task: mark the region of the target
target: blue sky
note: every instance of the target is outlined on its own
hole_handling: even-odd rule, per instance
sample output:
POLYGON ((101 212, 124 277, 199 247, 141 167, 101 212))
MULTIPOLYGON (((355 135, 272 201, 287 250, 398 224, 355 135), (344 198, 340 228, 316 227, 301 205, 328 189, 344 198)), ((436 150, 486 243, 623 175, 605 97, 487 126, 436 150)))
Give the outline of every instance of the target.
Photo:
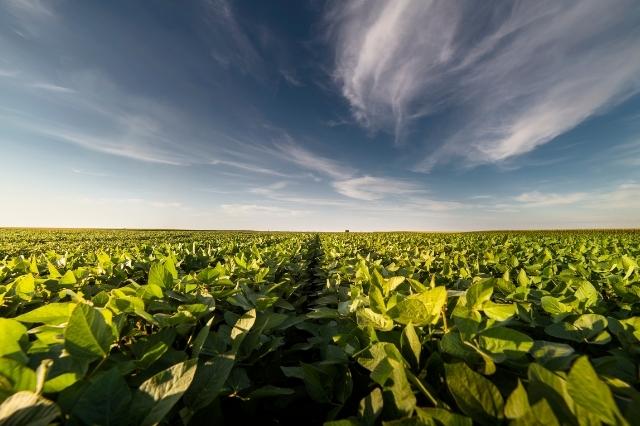
POLYGON ((0 226, 116 227, 289 230, 455 230, 518 228, 640 227, 640 3, 634 0, 532 1, 304 1, 288 2, 210 1, 172 2, 5 0, 0 5, 0 190, 3 196, 0 226))

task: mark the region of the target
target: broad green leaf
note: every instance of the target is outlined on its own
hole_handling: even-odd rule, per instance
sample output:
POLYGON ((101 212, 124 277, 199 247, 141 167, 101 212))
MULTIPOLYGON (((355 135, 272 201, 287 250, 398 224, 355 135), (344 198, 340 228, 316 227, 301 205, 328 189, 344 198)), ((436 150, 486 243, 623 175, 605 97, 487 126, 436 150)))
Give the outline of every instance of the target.
POLYGON ((9 385, 9 389, 3 389, 3 385, 0 385, 0 398, 6 392, 11 393, 17 391, 35 391, 37 382, 36 378, 36 374, 32 369, 13 359, 7 358, 0 358, 0 378, 5 378, 5 383, 9 385))
POLYGON ((474 309, 480 309, 483 304, 488 301, 493 293, 494 283, 491 279, 486 279, 473 284, 467 290, 466 295, 467 307, 474 309))
POLYGON ((111 345, 115 340, 111 327, 108 323, 102 311, 98 309, 82 303, 75 306, 64 332, 65 340, 65 349, 73 356, 79 359, 91 360, 106 357, 109 351, 111 345))
POLYGON ((505 416, 509 419, 515 419, 524 416, 531 408, 529 404, 528 397, 525 389, 519 379, 517 385, 517 386, 507 399, 505 407, 505 416))
POLYGON ((386 408, 396 416, 401 417, 406 416, 410 416, 415 408, 416 403, 416 399, 409 382, 403 364, 399 361, 388 356, 384 358, 376 366, 372 372, 371 377, 374 381, 382 386, 384 400, 391 402, 390 406, 386 408))
POLYGON ((554 370, 563 370, 568 369, 570 362, 576 357, 574 349, 570 345, 556 342, 542 341, 535 341, 530 353, 536 361, 545 367, 554 370))
POLYGON ((533 346, 534 342, 530 337, 523 333, 506 327, 493 327, 481 332, 479 336, 480 347, 491 354, 494 355, 504 356, 508 358, 518 358, 523 356, 529 352, 533 346))
POLYGON ((192 359, 177 364, 155 375, 140 385, 139 389, 134 395, 130 411, 140 418, 140 425, 155 425, 164 419, 166 415, 188 389, 195 375, 197 360, 192 359))
POLYGON ((516 312, 516 304, 499 304, 488 301, 483 304, 482 309, 486 316, 497 321, 505 321, 515 316, 516 312))
POLYGON ((28 274, 19 277, 14 281, 13 286, 15 292, 17 297, 25 301, 29 301, 33 298, 35 291, 35 280, 32 274, 28 274))
POLYGON ((417 408, 417 414, 419 419, 424 422, 430 422, 426 424, 430 424, 435 419, 435 425, 440 426, 472 426, 472 419, 456 413, 447 410, 442 408, 417 408))
POLYGON ((381 389, 376 387, 372 392, 360 401, 358 412, 359 417, 366 426, 374 425, 377 419, 382 412, 383 406, 383 397, 381 389))
POLYGON ((581 301, 584 302, 585 306, 590 306, 596 303, 598 299, 598 293, 596 289, 590 282, 586 281, 582 281, 573 295, 581 301))
POLYGON ((377 313, 384 314, 386 311, 386 307, 382 291, 377 286, 372 284, 369 289, 368 297, 369 301, 370 309, 377 313))
POLYGON ((84 389, 73 408, 72 415, 78 418, 87 424, 104 425, 115 425, 122 424, 127 422, 127 416, 128 406, 131 399, 131 393, 129 388, 117 368, 112 368, 102 374, 84 389))
POLYGON ((410 361, 413 366, 417 368, 419 365, 422 345, 413 325, 410 323, 405 326, 402 332, 401 337, 401 347, 402 351, 406 358, 410 361))
POLYGON ((26 323, 42 323, 52 325, 59 325, 68 321, 77 304, 72 302, 58 303, 53 302, 43 305, 35 309, 25 313, 15 318, 18 321, 26 323))
POLYGON ((163 264, 159 263, 154 263, 150 268, 148 278, 148 284, 158 285, 161 288, 166 288, 170 289, 173 285, 173 277, 171 273, 163 264))
POLYGON ((393 320, 386 315, 374 312, 374 311, 368 308, 363 308, 356 311, 357 322, 360 327, 365 327, 370 326, 378 330, 388 331, 393 329, 393 320))
POLYGON ((586 342, 596 344, 606 344, 610 339, 609 333, 605 330, 608 324, 606 317, 596 314, 585 314, 580 316, 577 320, 572 323, 566 322, 561 322, 549 325, 545 328, 545 332, 550 335, 559 338, 580 342, 586 342))
POLYGON ((623 418, 615 402, 610 389, 604 382, 602 382, 591 365, 587 356, 581 356, 576 361, 569 372, 567 382, 567 388, 570 395, 577 404, 596 415, 604 422, 611 424, 616 424, 623 418))
POLYGON ((239 349, 242 342, 251 329, 255 323, 256 317, 256 310, 252 309, 244 313, 242 317, 237 320, 232 330, 231 329, 230 337, 232 341, 232 352, 237 353, 239 349))
POLYGON ((14 319, 0 318, 0 357, 7 357, 25 363, 27 362, 27 358, 22 349, 21 343, 27 343, 27 328, 14 319))
POLYGON ((60 411, 56 404, 49 400, 35 393, 28 391, 22 391, 14 394, 7 398, 0 406, 0 425, 5 426, 47 426, 60 416, 60 411))
POLYGON ((387 284, 389 288, 389 292, 394 290, 401 284, 405 281, 405 277, 403 276, 394 276, 387 279, 387 284))
POLYGON ((542 399, 535 404, 522 416, 516 419, 509 424, 512 426, 559 426, 560 424, 549 403, 544 399, 542 399))
POLYGON ((406 298, 402 300, 388 310, 388 314, 395 321, 401 324, 407 324, 411 323, 418 326, 423 326, 429 324, 435 324, 440 317, 441 311, 447 299, 447 293, 445 287, 440 286, 406 298))
POLYGON ((209 405, 220 393, 234 365, 235 361, 233 354, 222 354, 216 356, 209 360, 199 363, 191 386, 185 396, 185 404, 194 412, 209 405))
POLYGON ((517 278, 518 285, 524 287, 528 286, 530 283, 530 281, 524 269, 520 269, 517 278))
POLYGON ((530 404, 534 405, 541 400, 546 400, 557 415, 561 418, 573 418, 574 414, 572 408, 574 403, 567 389, 567 383, 565 379, 536 363, 531 363, 528 368, 528 374, 529 384, 527 390, 530 404))
POLYGON ((59 284, 64 285, 69 285, 76 284, 77 280, 75 275, 72 270, 68 270, 59 280, 59 284))
POLYGON ((467 415, 482 424, 489 425, 493 425, 503 419, 504 402, 503 398, 498 389, 493 383, 481 375, 473 371, 465 363, 456 363, 454 364, 445 364, 446 378, 447 385, 459 408, 467 415))
POLYGON ((571 307, 561 302, 556 298, 552 296, 543 296, 541 299, 541 305, 544 310, 548 313, 552 315, 561 315, 572 311, 571 307))
POLYGON ((250 393, 249 396, 250 399, 258 399, 265 398, 278 397, 292 395, 296 392, 290 388, 286 388, 270 385, 266 385, 255 390, 250 393))

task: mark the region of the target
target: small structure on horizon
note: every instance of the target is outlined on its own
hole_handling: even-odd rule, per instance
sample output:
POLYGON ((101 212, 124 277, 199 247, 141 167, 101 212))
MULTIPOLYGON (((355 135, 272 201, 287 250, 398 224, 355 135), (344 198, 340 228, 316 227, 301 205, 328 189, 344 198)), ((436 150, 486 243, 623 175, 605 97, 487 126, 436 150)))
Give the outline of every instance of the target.
POLYGON ((350 231, 347 229, 343 232, 347 233, 350 231))

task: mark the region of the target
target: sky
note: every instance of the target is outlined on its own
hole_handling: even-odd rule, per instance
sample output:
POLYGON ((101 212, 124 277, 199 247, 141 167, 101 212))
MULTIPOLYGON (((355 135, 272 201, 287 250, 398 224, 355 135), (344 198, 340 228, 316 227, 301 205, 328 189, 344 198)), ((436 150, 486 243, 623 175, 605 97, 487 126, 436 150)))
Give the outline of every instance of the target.
POLYGON ((640 4, 637 0, 517 1, 398 0, 394 1, 262 1, 198 0, 186 2, 149 1, 3 0, 0 9, 0 226, 296 230, 451 230, 640 227, 640 4))

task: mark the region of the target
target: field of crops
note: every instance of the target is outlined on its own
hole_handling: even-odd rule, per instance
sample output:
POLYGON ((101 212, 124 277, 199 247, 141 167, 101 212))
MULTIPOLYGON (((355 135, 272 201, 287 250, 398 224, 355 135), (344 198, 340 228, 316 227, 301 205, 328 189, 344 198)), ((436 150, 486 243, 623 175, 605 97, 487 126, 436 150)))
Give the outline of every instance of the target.
POLYGON ((383 233, 324 234, 162 231, 73 231, 0 229, 0 425, 46 424, 95 425, 209 424, 450 425, 557 425, 640 424, 640 233, 631 231, 500 232, 453 234, 383 233))

